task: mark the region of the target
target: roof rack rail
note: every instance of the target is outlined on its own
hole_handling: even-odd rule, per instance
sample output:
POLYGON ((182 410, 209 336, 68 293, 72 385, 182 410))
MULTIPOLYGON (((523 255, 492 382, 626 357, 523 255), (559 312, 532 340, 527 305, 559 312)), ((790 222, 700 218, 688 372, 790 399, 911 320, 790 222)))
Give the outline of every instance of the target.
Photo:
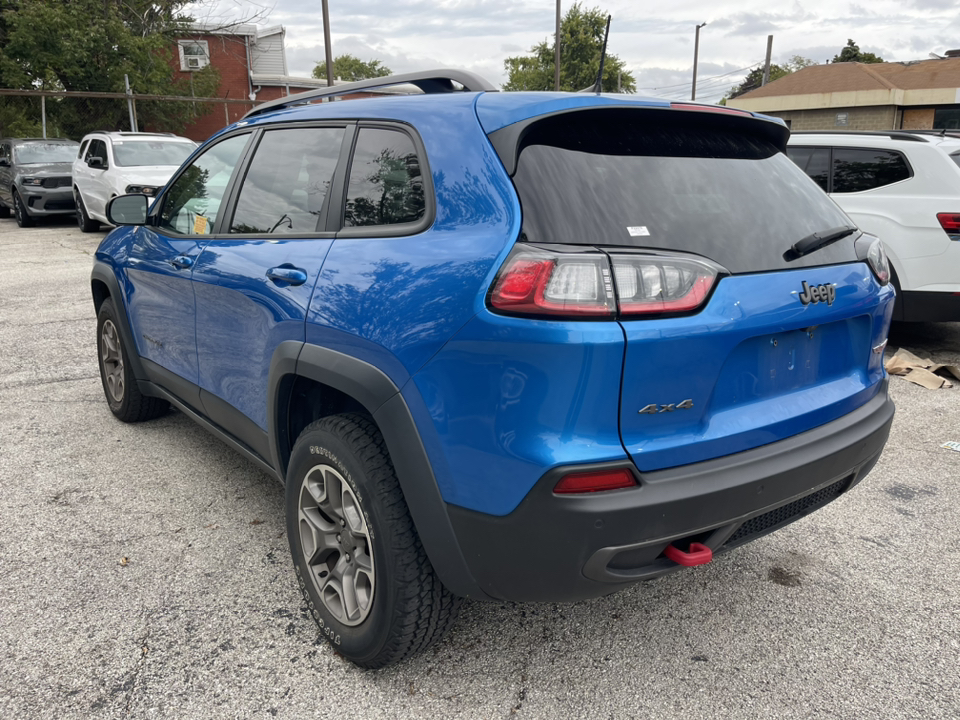
POLYGON ((799 135, 823 135, 827 134, 838 135, 860 135, 882 137, 888 137, 891 139, 921 142, 925 142, 924 138, 916 136, 919 134, 931 134, 923 131, 900 130, 882 131, 831 130, 810 130, 808 131, 793 131, 790 136, 799 135))
POLYGON ((465 92, 475 92, 480 91, 495 92, 499 90, 488 81, 473 72, 451 69, 437 69, 375 78, 307 91, 269 101, 255 107, 244 115, 244 119, 280 108, 306 103, 319 98, 330 97, 361 91, 367 91, 402 84, 412 84, 426 94, 448 93, 457 91, 452 83, 459 83, 465 92))

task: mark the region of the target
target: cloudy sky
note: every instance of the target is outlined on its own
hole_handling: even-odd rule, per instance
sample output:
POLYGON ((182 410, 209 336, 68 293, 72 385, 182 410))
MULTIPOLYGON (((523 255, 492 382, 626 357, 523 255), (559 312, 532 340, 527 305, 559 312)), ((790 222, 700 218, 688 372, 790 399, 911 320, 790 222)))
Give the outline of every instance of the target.
MULTIPOLYGON (((608 51, 619 56, 634 75, 639 93, 689 99, 696 24, 708 23, 701 31, 697 100, 714 101, 764 59, 767 35, 774 35, 773 62, 783 62, 798 54, 821 64, 836 55, 850 37, 865 51, 876 53, 888 61, 918 60, 960 46, 960 0, 865 0, 861 3, 825 0, 799 0, 791 4, 752 0, 676 0, 672 2, 643 2, 639 0, 587 0, 582 6, 599 8, 613 15, 608 51)), ((334 56, 348 52, 365 60, 379 59, 395 73, 442 67, 471 69, 498 84, 507 81, 502 62, 507 57, 524 53, 541 40, 553 38, 556 6, 554 0, 329 0, 334 56)), ((285 26, 288 68, 291 75, 306 76, 324 55, 321 0, 207 0, 198 16, 265 17, 259 24, 285 26)), ((563 13, 573 2, 562 0, 563 13)))

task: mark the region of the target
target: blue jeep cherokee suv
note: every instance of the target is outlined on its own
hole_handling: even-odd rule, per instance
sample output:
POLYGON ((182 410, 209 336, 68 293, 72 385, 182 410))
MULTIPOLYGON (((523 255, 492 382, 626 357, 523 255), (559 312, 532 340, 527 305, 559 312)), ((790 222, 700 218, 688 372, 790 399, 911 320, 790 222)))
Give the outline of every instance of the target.
POLYGON ((124 422, 148 420, 173 405, 286 485, 287 528, 299 586, 322 632, 340 653, 363 667, 385 666, 427 646, 451 625, 461 598, 567 602, 599 596, 687 565, 695 565, 803 516, 849 490, 873 468, 886 441, 894 412, 881 363, 895 295, 879 241, 863 234, 783 153, 789 131, 778 121, 738 110, 641 98, 559 93, 500 93, 474 75, 452 71, 407 75, 307 93, 260 106, 198 148, 149 208, 144 196, 121 196, 109 208, 115 229, 98 249, 92 276, 102 381, 110 410, 124 422), (401 82, 416 84, 423 93, 333 102, 326 96, 401 82))

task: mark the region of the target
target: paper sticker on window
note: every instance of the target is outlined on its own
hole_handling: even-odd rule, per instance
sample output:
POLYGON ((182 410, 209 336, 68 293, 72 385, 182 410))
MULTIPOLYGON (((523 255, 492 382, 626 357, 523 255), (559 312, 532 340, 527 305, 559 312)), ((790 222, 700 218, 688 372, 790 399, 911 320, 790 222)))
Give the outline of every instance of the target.
POLYGON ((206 234, 208 225, 207 217, 197 215, 195 219, 193 230, 195 234, 206 234))
POLYGON ((628 232, 631 237, 646 236, 650 236, 650 232, 646 226, 628 226, 627 228, 628 232))

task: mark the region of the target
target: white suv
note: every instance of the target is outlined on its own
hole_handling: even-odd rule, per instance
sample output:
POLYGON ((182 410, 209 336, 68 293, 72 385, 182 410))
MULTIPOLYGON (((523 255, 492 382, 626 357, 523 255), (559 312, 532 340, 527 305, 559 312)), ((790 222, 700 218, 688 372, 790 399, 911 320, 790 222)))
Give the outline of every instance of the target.
POLYGON ((838 132, 794 133, 788 141, 787 155, 825 190, 862 230, 881 238, 894 271, 893 279, 898 293, 893 319, 905 321, 960 321, 960 138, 938 131, 890 131, 886 132, 838 132))
POLYGON ((164 186, 176 170, 198 145, 193 140, 169 134, 119 132, 96 132, 84 136, 72 170, 77 219, 81 230, 87 232, 98 230, 101 222, 107 222, 105 208, 111 197, 131 193, 141 193, 152 197, 164 186))

